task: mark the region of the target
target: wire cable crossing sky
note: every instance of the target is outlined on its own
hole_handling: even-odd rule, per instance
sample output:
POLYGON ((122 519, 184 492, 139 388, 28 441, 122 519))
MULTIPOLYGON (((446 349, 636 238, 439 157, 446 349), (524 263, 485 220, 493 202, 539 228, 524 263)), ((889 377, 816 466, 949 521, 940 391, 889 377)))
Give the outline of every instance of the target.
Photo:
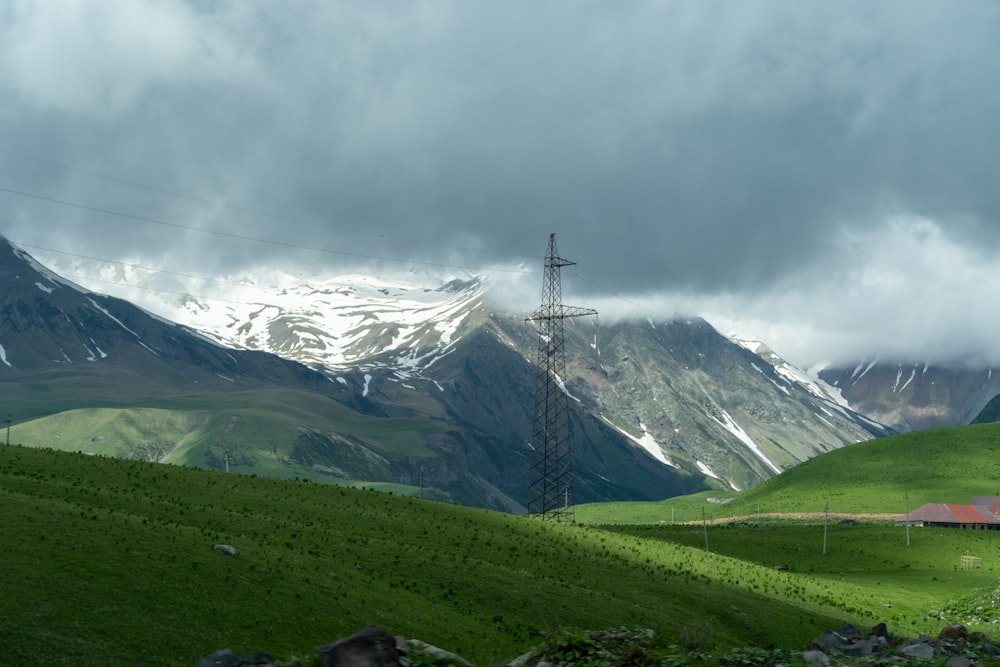
MULTIPOLYGON (((283 266, 323 273, 490 272, 491 288, 531 312, 541 246, 552 231, 581 268, 572 299, 594 305, 604 318, 701 315, 726 332, 756 337, 799 366, 876 358, 945 363, 998 360, 997 315, 988 307, 1000 281, 1000 189, 995 186, 1000 139, 1000 5, 984 0, 949 4, 922 0, 830 3, 639 0, 630 3, 449 1, 394 4, 308 0, 289 6, 252 1, 141 0, 60 2, 0 0, 0 207, 0 232, 18 243, 223 280, 283 266)), ((39 259, 59 270, 67 258, 38 251, 39 259)))

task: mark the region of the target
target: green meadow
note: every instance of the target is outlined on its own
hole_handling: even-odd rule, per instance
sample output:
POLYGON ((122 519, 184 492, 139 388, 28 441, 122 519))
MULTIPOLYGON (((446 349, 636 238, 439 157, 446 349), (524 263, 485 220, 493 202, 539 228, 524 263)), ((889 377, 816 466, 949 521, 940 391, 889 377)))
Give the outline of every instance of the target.
POLYGON ((859 591, 848 604, 831 593, 843 584, 790 574, 678 544, 372 491, 13 446, 0 447, 0 535, 5 549, 0 565, 0 616, 6 620, 0 650, 10 664, 82 665, 188 665, 222 647, 245 655, 261 649, 281 658, 312 655, 317 645, 355 632, 368 623, 454 651, 478 664, 505 662, 562 629, 648 628, 667 644, 697 642, 705 647, 754 646, 799 647, 847 617, 865 622, 877 619, 880 599, 859 591), (240 551, 234 559, 215 553, 214 544, 230 544, 240 551))
MULTIPOLYGON (((78 408, 16 424, 11 429, 11 441, 30 446, 119 458, 130 458, 221 470, 276 477, 373 488, 417 495, 420 489, 391 482, 379 455, 363 445, 377 444, 379 451, 418 460, 436 456, 423 445, 422 435, 447 430, 447 425, 423 419, 377 419, 361 415, 314 393, 283 390, 259 390, 230 394, 217 394, 150 401, 130 407, 98 407, 78 408), (311 460, 296 458, 295 437, 303 433, 302 423, 311 423, 316 430, 340 433, 344 443, 335 454, 323 449, 329 442, 314 446, 322 451, 311 460), (347 471, 322 466, 329 459, 337 459, 347 471)), ((448 493, 438 489, 425 489, 423 493, 440 500, 450 500, 448 493)))
POLYGON ((1000 495, 1000 425, 990 424, 926 431, 872 440, 835 450, 800 464, 754 488, 742 492, 718 491, 668 499, 660 502, 600 503, 577 506, 576 520, 589 524, 665 524, 743 516, 778 513, 794 515, 824 513, 863 515, 873 513, 893 514, 899 516, 926 503, 967 503, 974 496, 1000 495))
POLYGON ((889 521, 791 520, 768 518, 767 513, 830 511, 878 512, 877 477, 890 469, 913 475, 909 482, 881 483, 885 505, 909 494, 913 506, 930 500, 967 501, 998 479, 989 448, 994 447, 996 427, 974 427, 863 443, 810 461, 745 494, 710 493, 658 503, 624 503, 577 507, 578 525, 559 524, 385 492, 29 447, 0 446, 0 537, 5 548, 0 564, 1 653, 10 664, 80 665, 188 665, 222 647, 245 655, 261 649, 284 661, 313 656, 317 645, 354 633, 368 623, 454 651, 478 665, 504 663, 563 631, 634 628, 652 631, 663 654, 700 655, 701 664, 717 664, 733 646, 800 651, 818 634, 848 621, 864 629, 884 620, 895 635, 935 634, 950 621, 993 634, 1000 558, 1000 532, 906 528, 889 521), (920 491, 922 467, 913 462, 924 450, 939 454, 933 491, 920 491), (972 469, 942 461, 942 448, 975 461, 972 469), (234 559, 214 552, 215 544, 232 544, 239 552, 234 559), (982 568, 962 570, 961 556, 980 557, 982 568), (710 523, 727 515, 744 517, 728 523, 710 523))

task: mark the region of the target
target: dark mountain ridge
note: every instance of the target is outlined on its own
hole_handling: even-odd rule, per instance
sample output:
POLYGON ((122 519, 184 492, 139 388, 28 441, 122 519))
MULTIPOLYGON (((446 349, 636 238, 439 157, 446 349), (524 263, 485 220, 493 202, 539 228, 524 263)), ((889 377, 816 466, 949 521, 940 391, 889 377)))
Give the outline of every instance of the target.
MULTIPOLYGON (((242 472, 430 487, 461 503, 523 512, 526 497, 538 333, 519 315, 489 309, 479 281, 452 282, 441 292, 398 285, 383 291, 374 283, 353 282, 348 288, 299 286, 295 303, 246 304, 226 317, 227 327, 207 335, 156 316, 124 300, 96 294, 63 279, 3 240, 0 247, 0 389, 18 422, 37 416, 60 414, 60 447, 104 452, 131 451, 126 441, 113 450, 110 438, 160 437, 155 433, 124 428, 111 417, 80 430, 67 424, 74 408, 93 407, 168 409, 186 414, 158 460, 218 468, 231 462, 242 472), (341 342, 368 352, 332 370, 317 363, 317 350, 341 342), (258 332, 241 344, 266 343, 303 356, 300 363, 268 352, 220 345, 226 332, 258 332), (408 298, 415 310, 399 310, 408 298)), ((889 432, 778 371, 773 363, 734 343, 698 317, 667 322, 625 321, 599 326, 571 321, 566 326, 567 373, 576 501, 653 500, 714 488, 746 489, 809 457, 889 432)), ((38 428, 38 445, 53 446, 50 429, 38 428)), ((130 412, 132 422, 149 416, 130 412)))
POLYGON ((49 390, 57 384, 65 394, 70 386, 77 386, 76 400, 121 403, 178 394, 240 391, 278 387, 300 387, 355 404, 357 393, 296 362, 258 351, 229 349, 188 328, 159 318, 124 300, 91 292, 59 277, 0 236, 0 383, 8 396, 19 394, 23 401, 18 407, 21 419, 51 412, 49 390))
MULTIPOLYGON (((229 349, 192 329, 161 319, 124 300, 93 293, 57 276, 24 252, 0 238, 0 383, 7 409, 22 421, 84 407, 160 406, 166 398, 178 405, 217 404, 216 395, 234 395, 237 404, 258 405, 253 392, 271 391, 308 392, 334 403, 317 402, 319 415, 300 414, 280 437, 288 453, 287 464, 331 471, 347 478, 438 487, 462 503, 522 512, 526 494, 529 415, 534 371, 531 363, 484 331, 460 342, 441 365, 450 390, 440 404, 396 382, 392 374, 367 366, 364 375, 338 372, 336 378, 263 351, 229 349), (418 455, 401 454, 385 443, 399 441, 399 423, 410 424, 399 448, 418 455), (337 419, 364 423, 364 427, 337 425, 337 419), (367 394, 368 382, 388 391, 367 394), (393 400, 391 389, 399 389, 404 400, 393 400), (505 391, 484 390, 504 383, 505 391)), ((593 416, 573 407, 572 429, 579 440, 576 498, 582 502, 614 498, 651 500, 710 486, 704 475, 688 475, 658 465, 593 416)), ((237 456, 241 451, 232 439, 265 414, 258 408, 253 416, 228 416, 229 426, 219 430, 207 416, 206 427, 237 456)), ((178 460, 216 468, 224 465, 220 449, 201 441, 197 455, 177 449, 178 460)))

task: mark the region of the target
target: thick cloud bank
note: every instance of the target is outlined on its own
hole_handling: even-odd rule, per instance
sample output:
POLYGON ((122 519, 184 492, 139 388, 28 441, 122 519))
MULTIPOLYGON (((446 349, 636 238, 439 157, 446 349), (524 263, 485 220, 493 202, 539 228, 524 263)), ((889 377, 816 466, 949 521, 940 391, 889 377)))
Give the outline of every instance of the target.
POLYGON ((799 364, 877 355, 939 360, 997 357, 990 301, 1000 260, 1000 189, 995 185, 1000 139, 1000 6, 992 2, 633 2, 307 2, 94 0, 71 3, 0 0, 0 221, 0 231, 55 264, 70 253, 203 275, 252 273, 256 267, 281 265, 313 270, 488 272, 497 286, 524 295, 522 266, 537 283, 548 232, 557 232, 561 252, 580 266, 566 284, 576 302, 616 314, 702 313, 758 336, 799 364))

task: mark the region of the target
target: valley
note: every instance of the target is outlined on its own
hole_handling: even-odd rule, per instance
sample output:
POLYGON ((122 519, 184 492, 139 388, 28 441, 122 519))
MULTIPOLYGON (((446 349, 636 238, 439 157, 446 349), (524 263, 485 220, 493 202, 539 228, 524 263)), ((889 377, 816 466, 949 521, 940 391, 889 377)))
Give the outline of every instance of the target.
MULTIPOLYGON (((4 651, 14 663, 37 659, 46 664, 188 664, 224 646, 246 655, 258 649, 287 658, 310 655, 314 646, 374 623, 392 633, 423 639, 483 665, 504 663, 560 632, 576 629, 646 628, 656 637, 655 650, 674 655, 678 665, 713 663, 739 647, 772 647, 795 657, 819 634, 848 622, 863 629, 884 621, 897 638, 936 633, 948 623, 961 623, 971 631, 995 633, 993 598, 1000 569, 998 532, 919 528, 909 531, 887 521, 824 522, 815 518, 731 520, 755 505, 802 517, 816 505, 811 478, 825 477, 825 496, 860 512, 879 505, 864 487, 829 472, 849 466, 853 447, 815 457, 803 474, 795 468, 754 490, 737 494, 708 492, 655 504, 659 516, 615 524, 592 513, 599 508, 605 517, 630 511, 628 502, 577 508, 578 525, 567 525, 383 492, 19 446, 0 446, 0 501, 6 509, 0 536, 8 546, 0 579, 10 594, 0 599, 0 612, 12 621, 4 651), (957 567, 962 553, 981 557, 982 568, 970 572, 957 567), (233 559, 213 551, 218 543, 236 548, 233 559), (678 523, 667 524, 668 504, 676 505, 678 523), (703 525, 693 519, 702 516, 730 521, 703 525), (71 639, 48 629, 75 627, 71 639), (26 610, 18 601, 34 600, 26 610)), ((977 462, 993 457, 980 445, 1000 437, 995 424, 924 435, 915 434, 867 442, 857 460, 880 461, 949 443, 957 456, 977 462)), ((993 483, 995 470, 983 467, 983 479, 961 474, 957 467, 943 469, 932 495, 950 497, 993 483)), ((901 486, 917 489, 922 480, 904 465, 899 471, 901 486)))
MULTIPOLYGON (((168 440, 160 461, 222 469, 226 450, 234 453, 233 469, 286 478, 300 477, 337 484, 390 484, 476 506, 524 512, 537 337, 523 316, 491 306, 487 282, 474 278, 402 283, 354 275, 308 279, 286 276, 267 289, 246 280, 225 283, 240 286, 234 298, 215 305, 160 291, 143 307, 82 289, 6 242, 1 254, 0 316, 7 324, 0 338, 6 354, 0 377, 16 442, 73 451, 132 451, 137 444, 168 440), (161 432, 164 420, 145 417, 178 408, 175 424, 202 415, 208 420, 193 433, 161 432), (115 410, 98 422, 83 417, 89 409, 115 410), (109 445, 124 434, 135 442, 109 445), (119 421, 132 424, 116 434, 119 421)), ((728 339, 698 317, 670 321, 637 320, 567 326, 567 362, 577 501, 654 500, 711 489, 747 489, 818 454, 892 432, 846 407, 820 386, 728 339)))

